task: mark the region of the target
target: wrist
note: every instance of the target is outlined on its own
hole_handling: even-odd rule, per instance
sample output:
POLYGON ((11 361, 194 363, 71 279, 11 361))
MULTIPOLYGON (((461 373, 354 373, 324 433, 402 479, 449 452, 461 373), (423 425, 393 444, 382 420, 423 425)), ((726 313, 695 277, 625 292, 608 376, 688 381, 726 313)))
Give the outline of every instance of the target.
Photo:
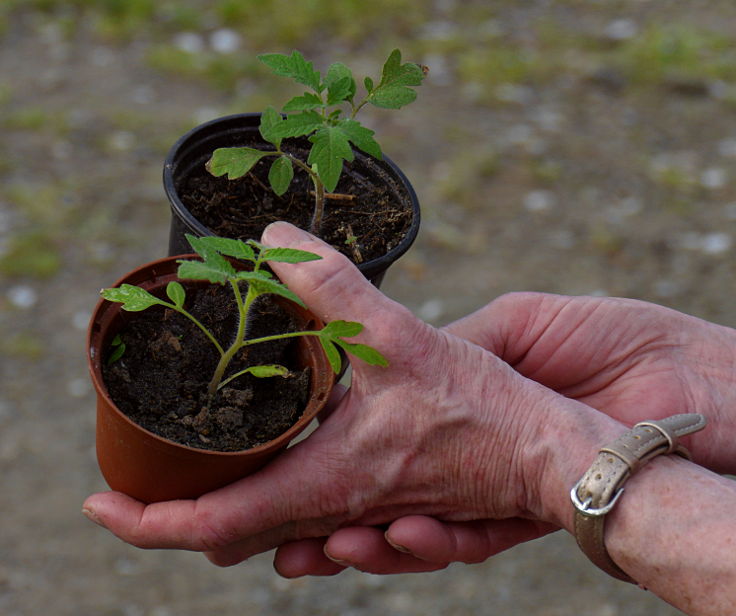
POLYGON ((574 527, 574 511, 570 501, 570 490, 590 466, 600 448, 626 431, 626 426, 587 406, 554 394, 548 423, 540 429, 533 444, 528 467, 539 470, 530 484, 535 498, 528 506, 530 516, 554 524, 572 532, 574 527))

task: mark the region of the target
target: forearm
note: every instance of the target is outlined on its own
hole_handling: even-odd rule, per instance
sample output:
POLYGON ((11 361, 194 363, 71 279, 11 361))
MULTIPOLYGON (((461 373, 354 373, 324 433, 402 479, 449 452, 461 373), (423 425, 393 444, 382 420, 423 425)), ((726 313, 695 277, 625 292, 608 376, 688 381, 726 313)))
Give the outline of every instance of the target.
MULTIPOLYGON (((623 495, 606 518, 605 545, 614 562, 637 582, 670 603, 690 614, 719 615, 736 613, 736 482, 719 476, 693 463, 674 455, 655 458, 627 481, 623 495)), ((569 496, 570 489, 588 468, 599 448, 608 444, 625 431, 626 427, 597 413, 587 414, 584 408, 565 405, 554 428, 539 446, 544 455, 546 467, 541 488, 543 519, 550 520, 572 532, 574 512, 569 496)))
POLYGON ((720 615, 736 613, 736 482, 721 477, 676 456, 659 456, 626 482, 624 494, 606 521, 605 541, 610 555, 617 564, 642 585, 688 614, 697 615, 720 615))

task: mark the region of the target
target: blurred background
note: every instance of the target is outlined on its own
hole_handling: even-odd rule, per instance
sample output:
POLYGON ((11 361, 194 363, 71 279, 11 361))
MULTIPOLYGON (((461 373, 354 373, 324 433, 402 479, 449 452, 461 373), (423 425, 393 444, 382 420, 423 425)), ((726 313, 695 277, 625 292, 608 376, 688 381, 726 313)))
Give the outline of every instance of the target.
POLYGON ((137 551, 88 523, 79 513, 85 495, 104 488, 94 457, 94 397, 86 374, 84 332, 99 290, 139 263, 165 255, 169 214, 160 179, 165 152, 180 135, 202 121, 233 112, 256 111, 301 92, 268 74, 255 54, 299 49, 322 70, 335 60, 349 64, 358 75, 376 75, 391 48, 431 68, 415 104, 399 112, 368 110, 363 119, 414 184, 423 207, 423 226, 414 248, 388 273, 382 289, 430 323, 442 325, 511 290, 626 296, 656 302, 726 325, 735 326, 736 127, 736 5, 730 0, 500 0, 1 0, 0 7, 0 521, 0 614, 33 615, 187 616, 197 614, 433 615, 521 614, 525 615, 658 616, 680 613, 646 592, 612 580, 590 565, 563 532, 514 549, 478 566, 455 565, 439 573, 386 577, 346 572, 335 578, 285 581, 273 573, 269 554, 230 569, 216 569, 197 554, 137 551))

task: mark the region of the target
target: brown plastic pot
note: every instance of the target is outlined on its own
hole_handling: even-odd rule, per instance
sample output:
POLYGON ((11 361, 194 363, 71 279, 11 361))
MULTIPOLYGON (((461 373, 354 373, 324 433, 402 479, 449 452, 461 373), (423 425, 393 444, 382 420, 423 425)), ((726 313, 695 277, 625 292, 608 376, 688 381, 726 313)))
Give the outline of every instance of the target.
MULTIPOLYGON (((299 337, 298 353, 302 365, 310 367, 311 377, 309 401, 297 422, 279 437, 255 448, 236 452, 219 452, 188 447, 158 436, 139 426, 118 409, 110 397, 102 376, 102 363, 104 351, 127 320, 134 318, 135 314, 123 311, 120 304, 101 299, 94 310, 88 332, 88 364, 97 399, 96 449, 99 467, 110 488, 147 503, 179 499, 191 499, 231 483, 259 469, 286 447, 311 422, 326 403, 334 383, 334 374, 318 340, 314 337, 299 337)), ((125 283, 138 285, 153 293, 163 293, 168 282, 176 280, 177 260, 180 256, 165 258, 140 267, 120 279, 115 286, 125 283)), ((293 311, 301 329, 322 328, 322 323, 310 312, 291 302, 284 302, 284 306, 293 311)))

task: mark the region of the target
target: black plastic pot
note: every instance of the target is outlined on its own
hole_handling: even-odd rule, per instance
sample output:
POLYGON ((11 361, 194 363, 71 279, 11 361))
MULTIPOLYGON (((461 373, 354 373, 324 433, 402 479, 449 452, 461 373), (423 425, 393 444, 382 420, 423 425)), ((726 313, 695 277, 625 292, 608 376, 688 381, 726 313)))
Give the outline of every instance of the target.
MULTIPOLYGON (((257 140, 265 144, 259 134, 260 113, 249 113, 222 117, 197 126, 178 140, 170 150, 165 161, 163 177, 165 191, 171 205, 172 215, 169 243, 169 255, 185 253, 192 250, 185 238, 186 232, 198 236, 213 235, 212 231, 194 217, 181 200, 177 187, 192 169, 204 166, 214 150, 221 147, 238 147, 257 140)), ((381 257, 358 264, 358 268, 374 285, 379 286, 387 269, 407 251, 416 238, 420 223, 420 207, 415 191, 401 170, 386 155, 379 161, 357 150, 354 165, 360 169, 361 174, 374 178, 376 182, 386 182, 396 190, 397 199, 410 201, 413 212, 413 219, 410 227, 404 238, 389 252, 381 257)))

